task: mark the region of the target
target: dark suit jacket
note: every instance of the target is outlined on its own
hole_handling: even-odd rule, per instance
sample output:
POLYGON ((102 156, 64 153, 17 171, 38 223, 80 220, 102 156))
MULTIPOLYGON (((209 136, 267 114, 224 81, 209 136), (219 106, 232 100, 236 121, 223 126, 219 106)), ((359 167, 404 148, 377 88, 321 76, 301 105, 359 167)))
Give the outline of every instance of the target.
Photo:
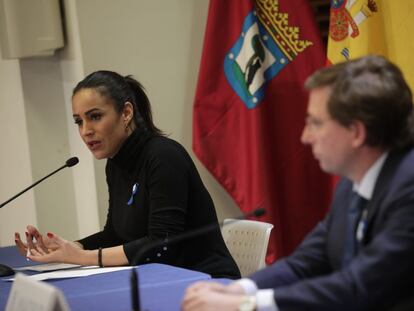
POLYGON ((347 211, 352 191, 352 182, 344 179, 338 183, 330 213, 304 240, 295 252, 290 256, 261 271, 254 274, 250 277, 261 288, 273 288, 275 300, 281 311, 290 310, 385 310, 399 302, 412 296, 414 287, 414 149, 404 153, 391 153, 385 162, 375 186, 373 196, 368 205, 367 230, 360 251, 348 267, 342 269, 341 264, 344 246, 346 227, 347 211))

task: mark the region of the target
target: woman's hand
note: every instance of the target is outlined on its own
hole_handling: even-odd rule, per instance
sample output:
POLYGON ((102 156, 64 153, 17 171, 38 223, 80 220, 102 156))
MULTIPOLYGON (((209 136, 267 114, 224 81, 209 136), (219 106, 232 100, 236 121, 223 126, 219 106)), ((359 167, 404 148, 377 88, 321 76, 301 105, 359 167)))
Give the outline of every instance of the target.
POLYGON ((27 252, 27 244, 22 241, 19 233, 17 232, 15 232, 15 241, 16 247, 17 247, 19 252, 22 256, 26 256, 27 252))
POLYGON ((26 229, 26 242, 23 242, 19 233, 15 232, 15 243, 21 255, 26 257, 34 261, 43 262, 60 262, 82 264, 82 247, 79 243, 67 241, 52 233, 48 233, 45 237, 40 233, 37 228, 29 224, 26 229))
POLYGON ((68 241, 50 232, 46 234, 48 238, 43 240, 44 243, 39 245, 32 248, 30 242, 28 242, 30 255, 26 256, 31 260, 39 262, 55 262, 64 263, 81 264, 81 265, 85 264, 82 256, 84 251, 80 245, 74 242, 68 241))
POLYGON ((45 252, 50 252, 48 251, 56 248, 56 245, 47 238, 44 238, 42 234, 32 225, 28 225, 25 232, 26 236, 26 242, 23 242, 18 232, 15 232, 15 243, 21 255, 26 257, 26 255, 30 253, 30 249, 36 248, 41 249, 45 252), (29 253, 28 251, 29 248, 29 253))
MULTIPOLYGON (((98 265, 98 250, 84 250, 82 244, 76 242, 68 241, 50 232, 44 236, 32 225, 27 226, 26 239, 24 243, 20 237, 19 233, 15 232, 15 243, 21 254, 31 260, 38 262, 52 262, 67 263, 83 265, 98 265)), ((104 266, 114 266, 127 265, 128 261, 122 245, 102 249, 102 259, 104 266)))

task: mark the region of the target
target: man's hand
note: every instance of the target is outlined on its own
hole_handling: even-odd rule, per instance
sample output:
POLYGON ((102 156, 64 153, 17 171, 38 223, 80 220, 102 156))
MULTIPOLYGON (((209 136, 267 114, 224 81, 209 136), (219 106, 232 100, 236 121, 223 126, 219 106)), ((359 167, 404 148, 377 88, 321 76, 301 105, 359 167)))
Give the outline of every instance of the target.
POLYGON ((187 311, 198 310, 202 311, 215 310, 232 310, 237 311, 239 306, 245 295, 240 285, 234 283, 227 286, 214 282, 198 282, 187 289, 182 303, 182 310, 187 311))

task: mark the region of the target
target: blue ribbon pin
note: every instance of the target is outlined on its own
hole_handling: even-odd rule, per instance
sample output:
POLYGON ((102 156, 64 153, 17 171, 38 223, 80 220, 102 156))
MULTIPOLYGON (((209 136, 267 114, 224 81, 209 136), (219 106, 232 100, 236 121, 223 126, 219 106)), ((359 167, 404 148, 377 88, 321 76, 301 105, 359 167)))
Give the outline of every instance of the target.
POLYGON ((135 195, 138 191, 139 184, 137 183, 135 183, 132 188, 132 191, 131 196, 127 203, 128 206, 132 205, 134 200, 134 197, 135 195))

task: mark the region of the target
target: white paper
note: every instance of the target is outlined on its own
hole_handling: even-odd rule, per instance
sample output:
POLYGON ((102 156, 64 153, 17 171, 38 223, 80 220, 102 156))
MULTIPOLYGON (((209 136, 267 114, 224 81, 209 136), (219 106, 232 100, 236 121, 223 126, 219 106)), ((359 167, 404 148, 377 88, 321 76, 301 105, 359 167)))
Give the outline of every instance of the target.
POLYGON ((46 264, 38 265, 19 267, 20 268, 14 268, 14 270, 21 271, 27 271, 44 272, 68 269, 82 267, 79 265, 72 264, 58 263, 50 263, 46 264))
MULTIPOLYGON (((107 267, 101 268, 94 266, 86 266, 75 269, 65 270, 49 272, 42 273, 29 276, 28 277, 34 280, 43 281, 41 280, 56 279, 66 278, 83 277, 98 274, 106 273, 110 272, 123 270, 132 268, 131 266, 113 267, 107 267)), ((13 281, 15 278, 3 279, 6 281, 13 281)))

